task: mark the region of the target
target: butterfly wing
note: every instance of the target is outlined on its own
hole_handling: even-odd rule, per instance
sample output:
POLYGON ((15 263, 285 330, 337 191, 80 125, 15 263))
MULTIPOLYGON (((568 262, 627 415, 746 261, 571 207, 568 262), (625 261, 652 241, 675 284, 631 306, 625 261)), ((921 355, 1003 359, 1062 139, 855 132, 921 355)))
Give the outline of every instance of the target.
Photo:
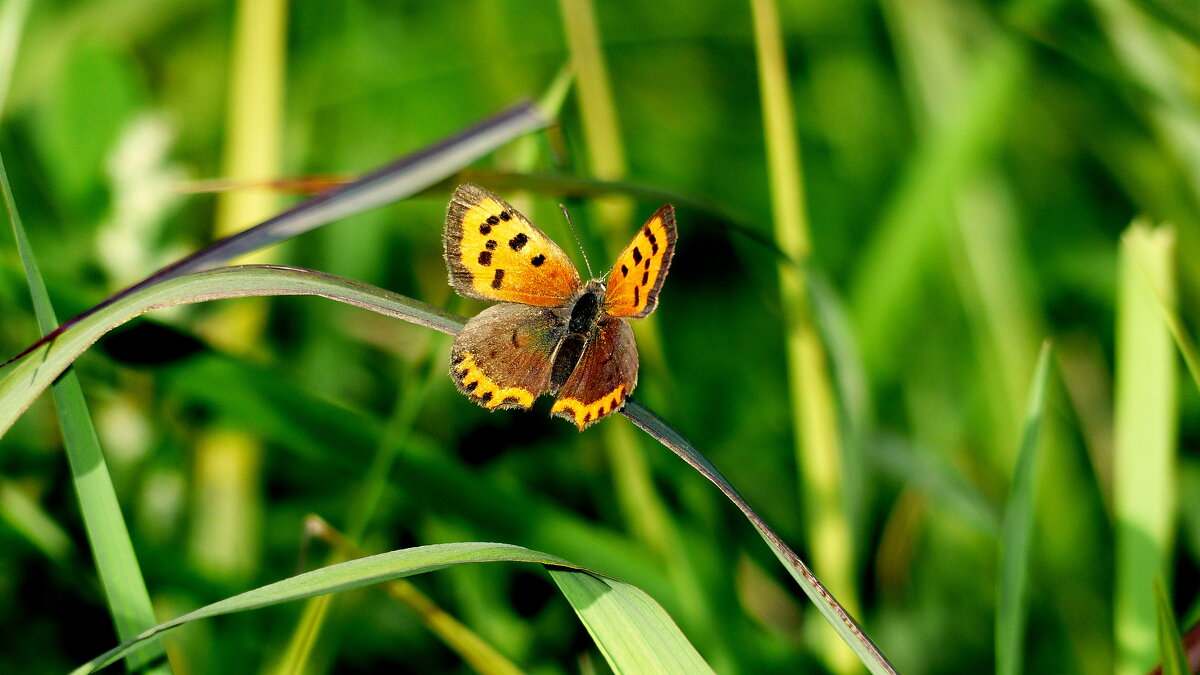
POLYGON ((665 279, 672 258, 677 236, 673 205, 665 205, 652 216, 620 255, 608 276, 604 311, 613 316, 626 316, 632 318, 642 318, 651 313, 657 304, 657 297, 665 279))
POLYGON ((500 197, 474 184, 463 184, 455 191, 449 206, 444 234, 444 251, 449 270, 450 283, 460 295, 475 299, 512 302, 545 307, 564 305, 577 291, 581 283, 578 273, 566 254, 542 232, 500 197))
POLYGON ((576 424, 580 431, 607 415, 619 409, 637 383, 638 359, 634 335, 627 321, 614 317, 604 317, 598 322, 596 331, 585 348, 577 365, 560 390, 551 412, 576 424))
POLYGON ((451 375, 462 393, 488 409, 507 408, 530 408, 537 397, 549 389, 553 352, 565 333, 566 322, 553 309, 508 303, 501 303, 488 308, 469 320, 454 342, 451 351, 451 375))

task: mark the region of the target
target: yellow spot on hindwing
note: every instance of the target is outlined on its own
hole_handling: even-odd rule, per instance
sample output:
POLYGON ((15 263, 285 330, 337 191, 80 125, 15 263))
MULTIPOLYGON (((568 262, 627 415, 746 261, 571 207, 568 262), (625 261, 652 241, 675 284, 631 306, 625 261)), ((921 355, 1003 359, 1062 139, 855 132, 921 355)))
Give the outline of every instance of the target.
POLYGON ((573 420, 581 431, 586 427, 619 408, 624 401, 626 390, 626 385, 622 383, 609 393, 590 403, 586 403, 576 398, 559 398, 552 407, 551 413, 566 417, 573 420))
POLYGON ((502 405, 519 405, 525 408, 531 407, 536 397, 527 389, 520 387, 502 387, 489 377, 478 367, 473 354, 467 352, 457 365, 452 366, 453 374, 463 392, 491 411, 502 405))

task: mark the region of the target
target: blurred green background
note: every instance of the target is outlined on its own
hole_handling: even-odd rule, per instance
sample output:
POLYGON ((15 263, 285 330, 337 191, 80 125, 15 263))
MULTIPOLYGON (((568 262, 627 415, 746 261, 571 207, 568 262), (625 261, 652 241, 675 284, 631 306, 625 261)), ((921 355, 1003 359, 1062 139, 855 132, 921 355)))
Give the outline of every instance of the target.
MULTIPOLYGON (((262 220, 298 199, 273 190, 186 194, 187 181, 358 174, 461 129, 523 97, 540 97, 574 57, 578 76, 555 127, 478 162, 478 169, 616 180, 675 195, 681 239, 656 314, 638 330, 643 363, 637 395, 702 450, 847 604, 901 673, 956 673, 994 670, 1000 540, 1034 363, 1042 340, 1056 343, 1039 456, 1023 672, 1143 673, 1157 662, 1150 576, 1162 579, 1185 631, 1198 615, 1200 519, 1197 392, 1160 321, 1163 302, 1194 318, 1200 285, 1200 10, 1171 0, 784 2, 778 6, 805 200, 778 201, 786 178, 768 157, 788 142, 765 132, 751 3, 482 0, 448 3, 152 1, 6 2, 0 7, 0 153, 60 318, 74 315, 216 237, 262 220), (778 225, 789 212, 806 218, 812 244, 804 274, 830 377, 794 372, 796 325, 778 225), (834 465, 818 476, 803 463, 816 455, 799 440, 804 383, 827 384, 836 426, 834 465), (1137 217, 1147 224, 1124 245, 1122 236, 1137 217)), ((327 562, 329 545, 305 539, 304 517, 317 513, 371 552, 445 541, 502 541, 545 551, 632 582, 656 597, 718 673, 851 672, 832 635, 747 522, 702 478, 616 416, 583 434, 548 416, 549 398, 528 413, 487 413, 458 395, 444 369, 449 341, 431 331, 317 298, 277 298, 213 303, 157 313, 100 342, 77 367, 155 608, 161 619, 327 562), (397 452, 379 505, 368 519, 359 505, 379 448, 397 452)), ((83 531, 53 407, 44 396, 0 442, 0 671, 61 672, 117 644, 83 531)), ((258 257, 366 281, 470 316, 483 307, 452 296, 439 241, 451 183, 442 190, 328 225, 258 257)), ((543 674, 607 669, 586 633, 540 569, 492 565, 424 574, 413 583, 523 669, 543 674)), ((307 664, 312 672, 468 672, 402 603, 370 588, 337 596, 307 664)), ((186 626, 167 639, 175 673, 250 672, 271 669, 292 639, 304 607, 296 603, 186 626)), ((479 175, 579 259, 556 205, 567 201, 597 273, 662 199, 596 200, 479 175)), ((0 358, 15 355, 38 336, 23 275, 7 227, 0 237, 0 358)))

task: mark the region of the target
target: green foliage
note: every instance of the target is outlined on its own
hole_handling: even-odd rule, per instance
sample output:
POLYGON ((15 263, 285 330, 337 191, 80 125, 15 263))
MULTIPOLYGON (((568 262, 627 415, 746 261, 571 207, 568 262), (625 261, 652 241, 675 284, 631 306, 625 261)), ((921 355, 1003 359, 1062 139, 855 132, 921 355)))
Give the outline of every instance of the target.
MULTIPOLYGON (((455 181, 469 178, 508 197, 575 256, 556 204, 566 201, 585 242, 622 239, 667 198, 679 206, 680 244, 644 349, 637 399, 692 442, 819 576, 852 584, 853 617, 901 673, 1148 671, 1159 657, 1180 668, 1171 609, 1191 607, 1200 562, 1200 507, 1194 485, 1200 400, 1194 378, 1179 378, 1181 348, 1194 366, 1200 275, 1200 114, 1194 86, 1199 53, 1195 12, 1176 0, 986 3, 943 0, 773 4, 787 78, 773 84, 770 133, 766 130, 752 3, 529 2, 363 3, 318 0, 287 5, 286 67, 277 133, 285 176, 358 174, 448 136, 524 98, 563 104, 555 126, 474 161, 473 173, 295 237, 270 259, 397 292, 395 313, 421 311, 429 323, 481 309, 451 296, 441 255, 442 220, 455 181), (831 398, 841 471, 823 499, 844 534, 827 542, 806 490, 820 456, 796 458, 807 386, 831 398), (827 377, 814 383, 794 368, 795 304, 803 301, 827 377), (1025 411, 1031 381, 1047 382, 1034 473, 1025 411), (782 215, 807 224, 805 259, 776 227, 782 215), (629 222, 602 220, 616 211, 583 206, 625 196, 629 222), (589 58, 585 84, 562 74, 570 58, 589 58), (1053 362, 1034 368, 1043 340, 1055 342, 1053 362), (781 159, 798 150, 805 161, 795 177, 781 159), (785 278, 803 264, 803 295, 785 278), (584 45, 590 10, 599 44, 584 45), (799 183, 804 205, 780 198, 799 183), (791 143, 780 92, 791 99, 791 143), (597 109, 612 119, 590 133, 597 109)), ((784 553, 770 548, 721 493, 654 441, 616 416, 583 434, 548 416, 547 400, 528 413, 488 413, 460 397, 440 371, 446 344, 430 329, 320 298, 260 298, 259 339, 236 349, 215 313, 244 299, 174 306, 90 340, 158 300, 192 300, 197 282, 223 298, 278 284, 280 293, 324 294, 341 280, 249 267, 250 287, 220 270, 142 290, 74 334, 0 372, 0 672, 66 672, 122 642, 103 594, 107 576, 85 522, 98 512, 74 482, 57 413, 43 401, 24 406, 70 364, 79 389, 74 420, 92 419, 114 498, 104 524, 122 521, 159 621, 322 566, 332 551, 304 535, 305 516, 316 512, 372 552, 491 540, 545 552, 643 589, 717 673, 841 670, 784 553), (228 541, 230 532, 197 530, 240 519, 260 534, 241 577, 213 573, 194 541, 228 541), (217 431, 253 437, 258 451, 226 448, 224 467, 200 462, 200 448, 217 431), (221 521, 198 516, 231 503, 251 505, 221 521), (634 452, 638 466, 611 465, 634 452)), ((58 317, 68 317, 212 241, 215 199, 178 190, 182 178, 223 178, 235 4, 192 0, 12 3, 0 8, 0 146, 32 255, 0 232, 0 361, 18 354, 40 336, 22 262, 37 261, 58 317)), ((518 668, 541 673, 601 669, 609 648, 590 639, 607 596, 594 577, 562 583, 524 565, 457 565, 409 581, 518 668)), ((311 671, 463 672, 467 666, 409 606, 369 589, 336 593, 304 659, 311 671)), ((172 669, 192 673, 274 669, 299 630, 303 602, 197 621, 163 636, 172 669)), ((645 632, 613 620, 622 644, 636 645, 645 632)))

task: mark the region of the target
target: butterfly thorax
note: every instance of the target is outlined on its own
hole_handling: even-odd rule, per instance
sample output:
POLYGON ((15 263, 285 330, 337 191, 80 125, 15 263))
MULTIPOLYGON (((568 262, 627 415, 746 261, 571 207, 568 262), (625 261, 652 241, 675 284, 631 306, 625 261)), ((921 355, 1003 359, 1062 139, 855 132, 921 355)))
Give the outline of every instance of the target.
POLYGON ((566 381, 575 368, 602 315, 605 286, 603 280, 593 280, 588 282, 578 296, 573 300, 566 333, 554 353, 550 391, 557 392, 566 381))

